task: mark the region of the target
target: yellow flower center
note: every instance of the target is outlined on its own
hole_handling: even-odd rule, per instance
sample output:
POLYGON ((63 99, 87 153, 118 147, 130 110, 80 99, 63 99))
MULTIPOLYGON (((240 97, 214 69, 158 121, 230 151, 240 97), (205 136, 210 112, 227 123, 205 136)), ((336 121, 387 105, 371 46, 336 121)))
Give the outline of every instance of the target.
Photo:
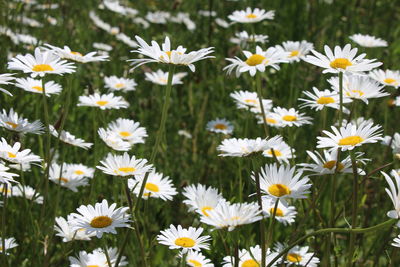
POLYGON ((131 133, 130 133, 126 131, 121 131, 119 134, 123 137, 127 137, 131 136, 131 133))
POLYGON ((133 172, 135 172, 136 169, 132 167, 120 167, 118 170, 118 171, 126 173, 133 172))
POLYGON ((36 64, 38 65, 34 65, 32 69, 33 71, 38 72, 50 71, 54 71, 54 70, 51 65, 45 64, 36 64))
POLYGON ((241 267, 258 267, 260 266, 259 263, 252 259, 251 259, 244 261, 241 265, 241 267))
POLYGON ((220 123, 222 124, 217 124, 213 127, 216 129, 222 130, 226 130, 228 127, 224 124, 220 123))
POLYGON ((86 267, 101 267, 98 265, 86 265, 86 267))
POLYGON ((145 188, 146 189, 153 192, 159 192, 159 188, 158 185, 157 185, 153 183, 146 183, 145 188))
POLYGON ((83 55, 81 53, 73 51, 70 52, 70 53, 77 56, 81 56, 82 58, 83 55))
POLYGON ((276 184, 269 186, 268 191, 271 195, 278 197, 283 197, 281 196, 289 195, 291 192, 289 188, 285 185, 281 184, 276 184))
MULTIPOLYGON (((331 170, 334 168, 335 168, 336 164, 336 161, 334 160, 330 160, 332 161, 328 161, 323 164, 323 167, 331 170)), ((339 162, 338 167, 338 171, 341 171, 344 167, 344 165, 343 164, 339 162)))
POLYGON ((9 125, 14 129, 18 127, 18 124, 11 122, 7 122, 5 123, 9 125))
POLYGON ((196 243, 195 240, 192 239, 187 237, 180 237, 175 240, 175 245, 180 246, 185 248, 189 248, 195 246, 196 243))
POLYGON ((98 101, 95 103, 100 106, 104 106, 109 103, 107 102, 109 101, 102 100, 98 101))
POLYGON ((263 56, 258 54, 254 54, 250 56, 245 62, 247 65, 251 66, 255 66, 261 64, 266 58, 263 56))
POLYGON ((210 215, 206 212, 212 210, 214 209, 210 206, 205 206, 201 208, 202 213, 206 216, 208 217, 210 215))
POLYGON ((335 100, 331 97, 323 97, 325 96, 321 97, 317 100, 317 103, 323 105, 333 103, 335 103, 335 100))
MULTIPOLYGON (((276 157, 278 157, 282 156, 282 154, 279 150, 275 149, 274 148, 274 153, 276 157)), ((272 149, 268 149, 266 153, 271 156, 273 156, 272 149)))
POLYGON ((123 83, 119 83, 115 84, 116 89, 117 88, 121 88, 125 87, 125 84, 123 83))
POLYGON ((93 218, 90 223, 90 226, 94 228, 103 228, 107 227, 111 225, 113 221, 110 217, 106 216, 98 216, 94 218, 93 218))
POLYGON ((338 144, 343 146, 347 145, 354 146, 364 141, 364 139, 362 137, 358 136, 350 136, 340 139, 338 144))
MULTIPOLYGON (((351 92, 357 94, 361 97, 363 95, 365 95, 363 94, 365 93, 360 90, 351 90, 351 92)), ((349 96, 350 96, 350 92, 346 92, 346 95, 349 96)))
POLYGON ((388 78, 384 79, 384 82, 389 84, 393 84, 397 81, 395 79, 391 78, 388 78))
POLYGON ((274 119, 270 118, 266 118, 267 123, 274 124, 278 122, 274 119))
POLYGON ((16 154, 9 152, 7 153, 9 158, 16 158, 16 154))
MULTIPOLYGON (((283 217, 284 215, 283 211, 281 209, 277 208, 276 207, 276 213, 275 211, 275 216, 279 217, 283 217)), ((273 208, 270 209, 270 214, 273 215, 274 213, 274 211, 275 209, 273 208)))
POLYGON ((247 99, 243 101, 247 102, 245 103, 252 104, 257 104, 257 100, 253 99, 247 99))
POLYGON ((290 57, 294 57, 299 55, 299 51, 298 50, 295 50, 291 51, 291 52, 289 56, 290 57))
POLYGON ((246 18, 252 19, 257 18, 257 15, 253 14, 255 13, 251 13, 247 15, 246 14, 246 18))
POLYGON ((74 173, 78 175, 80 175, 84 174, 84 172, 80 170, 75 170, 74 173))
POLYGON ((69 180, 67 178, 61 177, 58 179, 65 183, 68 183, 69 180))
POLYGON ((353 64, 346 58, 338 58, 329 63, 331 67, 336 69, 340 68, 341 69, 345 69, 353 64))
POLYGON ((289 121, 297 121, 297 117, 292 115, 286 115, 282 117, 283 120, 291 122, 289 121))
POLYGON ((190 263, 195 267, 201 267, 202 265, 200 262, 192 259, 190 259, 189 258, 188 263, 190 263))
POLYGON ((289 253, 287 256, 287 260, 291 262, 297 263, 301 262, 302 258, 299 254, 293 253, 289 253))
POLYGON ((43 88, 40 86, 32 86, 32 89, 37 90, 35 91, 43 92, 43 88))

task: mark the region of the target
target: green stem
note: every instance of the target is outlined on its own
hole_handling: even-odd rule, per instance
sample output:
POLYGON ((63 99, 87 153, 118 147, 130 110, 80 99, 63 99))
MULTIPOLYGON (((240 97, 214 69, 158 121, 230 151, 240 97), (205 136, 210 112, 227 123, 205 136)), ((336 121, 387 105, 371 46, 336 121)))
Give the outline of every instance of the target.
POLYGON ((107 263, 109 267, 113 267, 111 263, 111 262, 108 252, 106 245, 105 246, 104 242, 102 242, 103 244, 103 250, 106 257, 107 263))
POLYGON ((266 114, 264 108, 262 99, 263 99, 261 87, 261 77, 259 73, 257 73, 256 76, 256 88, 259 101, 259 104, 261 109, 263 120, 263 125, 266 138, 267 136, 268 138, 268 128, 266 114))
POLYGON ((118 267, 120 262, 122 258, 122 255, 124 251, 128 241, 129 237, 130 229, 127 229, 124 240, 123 241, 121 248, 116 261, 114 267, 118 267))
POLYGON ((340 102, 339 119, 339 128, 342 127, 343 115, 343 72, 339 72, 339 92, 340 102))
POLYGON ((186 261, 187 253, 183 253, 181 257, 180 265, 181 267, 185 267, 186 265, 186 261))
MULTIPOLYGON (((357 224, 358 199, 358 173, 356 160, 355 156, 355 152, 351 149, 350 154, 352 163, 353 175, 353 191, 352 212, 352 217, 351 228, 354 228, 357 224)), ((348 262, 348 266, 352 266, 352 261, 355 249, 355 234, 351 233, 353 234, 350 234, 348 262)))
POLYGON ((270 218, 270 222, 269 226, 267 239, 266 244, 267 249, 270 245, 273 239, 274 227, 276 214, 279 202, 279 198, 278 198, 275 203, 273 212, 271 217, 270 218))
POLYGON ((2 245, 2 256, 4 264, 4 266, 9 266, 6 252, 5 245, 6 233, 5 235, 6 229, 6 212, 7 204, 8 184, 6 183, 4 183, 3 188, 4 191, 3 192, 4 199, 2 215, 2 223, 1 227, 2 241, 1 247, 2 245))

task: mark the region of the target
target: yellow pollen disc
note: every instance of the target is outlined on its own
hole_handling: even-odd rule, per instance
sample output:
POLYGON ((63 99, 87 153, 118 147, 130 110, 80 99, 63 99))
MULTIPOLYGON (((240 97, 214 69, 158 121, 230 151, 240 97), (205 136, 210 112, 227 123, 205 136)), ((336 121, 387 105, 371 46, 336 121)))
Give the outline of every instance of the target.
POLYGON ((258 263, 254 260, 252 259, 251 259, 244 261, 241 265, 241 267, 258 267, 260 266, 259 263, 258 263))
POLYGON ((58 179, 65 183, 68 183, 69 180, 66 178, 65 178, 62 177, 58 179))
POLYGON ((266 121, 271 124, 274 124, 278 122, 274 119, 270 118, 266 118, 266 121))
POLYGON ((146 189, 153 192, 159 192, 159 188, 156 184, 150 183, 146 183, 145 188, 146 189))
MULTIPOLYGON (((276 157, 278 157, 282 156, 282 154, 279 150, 275 149, 274 148, 274 153, 276 157)), ((270 149, 265 152, 269 155, 273 156, 272 150, 270 149)))
POLYGON ((235 216, 231 218, 232 221, 236 221, 241 219, 241 217, 237 216, 235 216))
POLYGON ((330 63, 330 67, 337 69, 339 68, 341 69, 345 69, 350 66, 352 66, 352 63, 346 58, 337 58, 330 63))
POLYGON ((104 106, 110 102, 103 100, 104 101, 99 100, 101 101, 97 101, 96 104, 98 104, 100 106, 104 106))
POLYGON ((228 127, 224 124, 217 124, 213 127, 216 129, 222 130, 226 130, 228 127))
POLYGON ((187 237, 180 237, 175 240, 175 245, 180 246, 185 248, 189 248, 195 246, 196 242, 192 239, 187 237))
POLYGON ((189 262, 187 263, 191 263, 194 267, 201 267, 202 265, 200 262, 192 259, 191 259, 187 261, 189 262))
POLYGON ((119 134, 123 137, 127 137, 131 136, 131 133, 130 133, 126 131, 121 131, 119 134))
POLYGON ((247 99, 243 101, 247 102, 245 103, 253 104, 257 104, 257 100, 253 99, 247 99))
MULTIPOLYGON (((323 167, 331 170, 334 168, 335 168, 336 164, 336 161, 334 160, 330 160, 332 161, 328 161, 323 164, 323 167)), ((344 167, 344 165, 343 164, 339 162, 338 167, 338 171, 341 171, 344 167)))
POLYGON ((76 173, 74 174, 80 175, 84 174, 84 172, 80 170, 77 170, 73 172, 76 173))
POLYGON ((43 88, 40 86, 33 86, 32 89, 37 90, 35 91, 43 92, 43 88))
POLYGON ((69 52, 74 55, 81 56, 82 58, 83 55, 81 53, 73 51, 69 52))
POLYGON ((98 265, 86 265, 86 267, 101 267, 98 265))
POLYGON ((287 256, 287 260, 291 262, 297 263, 301 262, 302 258, 301 256, 295 253, 289 253, 287 256))
MULTIPOLYGON (((275 214, 275 216, 279 217, 283 217, 284 215, 283 211, 281 209, 277 208, 275 214)), ((273 214, 275 209, 273 208, 270 209, 270 213, 271 215, 273 214)))
POLYGON ((118 169, 118 171, 126 173, 130 172, 134 172, 136 169, 132 167, 122 167, 118 169))
POLYGON ((246 18, 252 19, 257 18, 257 15, 256 15, 252 13, 251 13, 247 15, 246 14, 246 18))
POLYGON ((322 104, 323 105, 333 103, 335 103, 334 99, 331 97, 320 97, 317 101, 318 104, 322 104))
POLYGON ((94 218, 93 218, 90 223, 90 226, 94 228, 104 228, 110 226, 112 223, 113 222, 111 218, 107 216, 98 216, 94 218))
POLYGON ((290 57, 294 57, 299 55, 299 51, 298 50, 294 50, 293 52, 292 50, 289 56, 290 57))
POLYGON ((297 117, 292 115, 286 115, 282 117, 283 120, 288 121, 297 121, 297 117))
POLYGON ((393 84, 397 81, 396 80, 391 78, 388 78, 384 79, 384 82, 389 84, 393 84))
POLYGON ((54 70, 50 65, 46 64, 37 64, 39 65, 34 65, 32 69, 33 71, 38 72, 50 71, 54 71, 54 70))
POLYGON ((11 189, 9 188, 8 187, 6 192, 6 188, 4 187, 0 187, 0 192, 4 193, 3 194, 7 192, 8 193, 6 194, 11 194, 11 189))
MULTIPOLYGON (((363 95, 365 95, 363 94, 365 93, 360 90, 351 90, 352 93, 356 93, 357 94, 361 97, 363 95)), ((348 92, 345 94, 348 96, 350 96, 350 93, 348 92)))
POLYGON ((9 152, 8 153, 8 157, 11 158, 16 158, 16 154, 9 152))
POLYGON ((387 101, 387 105, 390 106, 391 106, 395 105, 395 100, 394 99, 390 99, 387 101))
POLYGON ((18 127, 18 124, 11 122, 7 122, 5 123, 9 125, 14 129, 18 127))
POLYGON ((170 57, 171 57, 172 51, 168 51, 166 52, 165 53, 170 57))
POLYGON ((261 64, 266 58, 263 56, 258 54, 254 54, 250 56, 245 62, 247 65, 251 66, 255 66, 261 64))
POLYGON ((149 197, 151 193, 149 192, 145 192, 147 193, 143 193, 143 196, 148 197, 149 197))
POLYGON ((210 215, 206 212, 212 210, 214 209, 210 206, 204 206, 201 210, 204 215, 208 217, 210 215))
POLYGON ((360 143, 365 140, 361 137, 359 136, 350 136, 340 139, 338 144, 343 146, 347 145, 351 145, 352 146, 356 145, 360 143))
POLYGON ((117 88, 121 88, 125 87, 125 84, 123 83, 119 83, 115 84, 116 89, 117 88))
POLYGON ((289 189, 286 185, 280 184, 276 184, 269 186, 268 191, 271 195, 278 197, 283 197, 281 196, 289 195, 291 191, 289 189))

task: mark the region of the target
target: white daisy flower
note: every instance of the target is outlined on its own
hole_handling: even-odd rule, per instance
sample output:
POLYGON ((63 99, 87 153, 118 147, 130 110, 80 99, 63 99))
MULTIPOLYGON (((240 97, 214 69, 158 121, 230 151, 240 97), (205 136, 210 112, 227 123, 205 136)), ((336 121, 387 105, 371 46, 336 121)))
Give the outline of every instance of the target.
POLYGON ((132 147, 132 145, 128 142, 124 141, 118 134, 112 131, 104 129, 105 128, 99 128, 98 133, 100 137, 106 144, 106 145, 114 150, 119 151, 129 151, 132 147))
MULTIPOLYGON (((150 197, 155 198, 159 198, 165 201, 172 200, 173 196, 177 194, 176 188, 174 186, 171 179, 167 176, 163 176, 163 174, 153 171, 149 173, 144 189, 142 197, 147 200, 150 197)), ((132 179, 128 179, 128 186, 131 191, 137 196, 139 195, 141 187, 143 183, 144 175, 140 176, 136 176, 132 179)))
POLYGON ((235 37, 230 38, 230 42, 242 46, 246 46, 248 42, 249 43, 263 43, 261 44, 268 42, 268 35, 263 35, 249 34, 245 31, 241 31, 243 32, 239 32, 235 33, 235 37))
POLYGON ((130 157, 128 153, 125 152, 123 155, 114 155, 109 153, 104 160, 99 162, 104 166, 95 166, 106 174, 123 177, 128 176, 144 175, 152 169, 152 165, 148 164, 147 159, 138 159, 134 156, 130 157))
POLYGON ((209 216, 208 213, 211 210, 215 209, 219 203, 226 202, 226 201, 216 188, 211 187, 207 187, 198 183, 197 185, 190 185, 184 188, 182 193, 186 199, 182 202, 189 206, 189 211, 194 211, 200 214, 200 215, 209 216))
POLYGON ((277 46, 277 48, 289 53, 288 58, 289 62, 299 62, 299 61, 304 59, 306 55, 308 55, 310 51, 314 48, 313 44, 304 40, 302 41, 287 41, 282 43, 282 46, 277 46))
MULTIPOLYGON (((287 265, 288 266, 298 266, 317 267, 319 264, 320 260, 316 257, 315 258, 315 253, 308 252, 309 248, 308 246, 301 247, 297 245, 298 246, 295 246, 289 250, 284 261, 287 265)), ((277 242, 274 247, 274 251, 278 253, 282 251, 285 248, 283 244, 277 242)))
POLYGON ((370 47, 368 48, 377 47, 386 47, 389 45, 388 44, 385 40, 369 35, 358 34, 354 34, 349 37, 352 41, 363 47, 370 47))
POLYGON ((246 139, 231 138, 229 139, 224 139, 221 144, 217 148, 221 153, 218 155, 224 157, 228 156, 235 157, 239 157, 248 156, 252 154, 262 152, 268 149, 268 144, 266 139, 259 138, 255 139, 246 139))
POLYGON ((231 25, 225 20, 220 18, 216 18, 215 21, 215 23, 219 26, 223 28, 227 28, 231 25))
POLYGON ((351 150, 363 144, 370 143, 376 143, 382 139, 381 126, 377 125, 373 126, 373 124, 365 122, 358 126, 349 123, 338 130, 335 126, 331 126, 333 133, 324 130, 323 133, 329 137, 317 137, 318 141, 317 148, 328 148, 331 150, 341 148, 342 151, 351 150))
POLYGON ((38 204, 43 204, 43 196, 42 196, 33 188, 29 186, 19 185, 15 185, 17 186, 13 186, 12 191, 12 196, 25 197, 25 198, 34 202, 38 204))
POLYGON ((105 52, 109 52, 113 50, 113 47, 111 45, 104 43, 94 42, 93 45, 94 48, 105 51, 105 52))
POLYGON ((73 176, 80 177, 93 178, 95 170, 94 168, 91 168, 82 164, 65 164, 64 166, 69 173, 73 176))
POLYGON ((263 116, 259 114, 257 115, 256 116, 258 125, 259 124, 263 124, 265 123, 266 122, 268 126, 274 127, 277 128, 284 127, 283 123, 281 122, 283 121, 278 118, 277 118, 275 114, 271 112, 267 112, 265 118, 265 122, 264 122, 263 116))
POLYGON ((305 116, 305 113, 301 113, 296 110, 293 108, 288 109, 279 107, 275 107, 272 111, 268 116, 272 119, 277 121, 278 122, 280 127, 286 127, 286 126, 290 127, 294 126, 299 127, 306 124, 312 124, 312 118, 308 116, 305 116))
POLYGON ((62 75, 66 73, 71 73, 75 72, 75 66, 71 63, 67 63, 67 61, 61 59, 51 51, 46 51, 42 52, 39 48, 36 48, 34 54, 34 55, 29 54, 23 55, 17 55, 16 57, 12 58, 10 62, 8 62, 8 69, 13 70, 19 70, 25 73, 30 73, 32 77, 40 76, 41 78, 47 74, 55 74, 62 75))
POLYGON ((125 108, 129 107, 129 103, 122 97, 120 96, 116 96, 112 93, 100 95, 99 93, 94 93, 93 95, 83 96, 79 96, 79 103, 76 105, 80 106, 97 107, 101 109, 101 110, 110 109, 116 109, 125 108))
POLYGON ((273 137, 268 140, 267 139, 267 143, 268 149, 264 150, 263 152, 263 156, 266 157, 272 158, 276 157, 279 162, 284 162, 288 163, 288 160, 296 157, 294 153, 295 153, 295 149, 292 148, 284 141, 282 136, 278 135, 273 137))
MULTIPOLYGON (((359 118, 355 118, 350 121, 353 124, 357 126, 361 125, 364 122, 372 124, 375 122, 370 118, 371 119, 367 119, 363 117, 357 117, 359 118)), ((345 119, 342 120, 342 125, 344 125, 348 124, 348 121, 345 119)), ((338 126, 339 126, 339 121, 338 121, 333 125, 338 126)))
POLYGON ((3 254, 3 251, 5 251, 7 256, 9 253, 6 251, 8 250, 18 246, 18 244, 16 242, 15 238, 11 237, 12 238, 7 238, 4 240, 5 242, 5 246, 3 250, 3 246, 2 248, 3 241, 2 238, 0 238, 0 253, 3 254))
POLYGON ((170 19, 171 15, 169 12, 163 11, 156 11, 154 12, 147 12, 145 19, 151 23, 158 24, 167 24, 168 20, 170 19))
POLYGON ((56 163, 52 163, 50 166, 49 175, 49 180, 66 188, 74 192, 78 192, 78 187, 83 186, 87 186, 88 184, 88 178, 80 176, 77 176, 72 173, 64 163, 62 167, 56 163))
POLYGON ((297 214, 296 208, 294 206, 290 206, 284 201, 279 201, 278 205, 275 211, 276 200, 268 197, 263 197, 262 200, 263 214, 267 217, 272 217, 275 212, 275 219, 284 225, 289 225, 295 222, 295 218, 297 214))
POLYGON ((78 230, 73 230, 73 220, 74 218, 70 215, 68 215, 67 220, 65 218, 61 217, 56 217, 55 220, 54 230, 58 233, 55 235, 61 237, 63 242, 68 242, 76 240, 90 240, 93 235, 93 234, 89 235, 85 233, 84 229, 78 230))
POLYGON ((195 251, 199 251, 203 249, 209 250, 209 246, 208 241, 211 239, 210 236, 200 236, 203 232, 203 228, 199 227, 200 228, 189 227, 187 230, 180 225, 177 227, 171 224, 170 227, 160 232, 160 233, 157 237, 158 242, 169 247, 169 249, 181 249, 183 254, 193 250, 195 251))
POLYGON ((195 67, 192 63, 208 58, 215 58, 212 56, 207 56, 214 51, 212 47, 201 49, 197 51, 186 53, 186 48, 179 46, 175 51, 171 47, 170 41, 168 37, 166 37, 164 42, 161 47, 153 40, 150 47, 143 39, 136 35, 135 37, 139 44, 139 49, 133 51, 147 57, 143 59, 131 59, 132 65, 134 69, 144 64, 154 62, 170 64, 188 66, 193 73, 195 71, 195 67))
MULTIPOLYGON (((390 210, 387 214, 387 216, 393 219, 400 219, 400 175, 394 170, 393 169, 390 173, 391 177, 387 174, 385 172, 381 172, 389 186, 389 188, 385 188, 385 190, 389 196, 393 204, 394 208, 394 210, 390 210)), ((400 227, 400 221, 397 222, 397 227, 400 227)))
POLYGON ((302 171, 296 171, 295 167, 286 166, 282 165, 278 167, 275 163, 273 164, 266 164, 264 168, 261 168, 261 172, 258 174, 252 173, 251 177, 255 182, 256 178, 255 175, 259 175, 260 183, 260 188, 263 193, 273 198, 277 198, 281 199, 286 198, 292 198, 296 199, 301 198, 306 198, 306 194, 310 193, 309 189, 311 185, 308 177, 300 177, 303 175, 302 171))
POLYGON ((333 52, 326 44, 324 48, 326 56, 314 50, 310 51, 315 55, 309 55, 304 58, 304 61, 317 66, 324 68, 323 73, 330 73, 349 72, 353 73, 369 71, 383 64, 380 62, 376 62, 375 63, 376 59, 368 60, 370 59, 365 59, 366 54, 361 54, 356 57, 358 49, 356 48, 351 48, 351 44, 346 44, 343 49, 336 45, 333 52))
MULTIPOLYGON (((264 110, 264 112, 268 114, 272 108, 273 106, 272 100, 268 99, 262 99, 262 103, 264 110)), ((250 110, 251 112, 259 115, 262 114, 262 110, 259 101, 257 101, 257 104, 253 107, 250 108, 250 110)))
POLYGON ((220 133, 227 135, 233 134, 232 133, 234 128, 231 122, 230 122, 223 118, 224 119, 221 119, 217 118, 217 119, 210 121, 207 124, 206 129, 211 132, 220 133))
POLYGON ((50 132, 54 137, 59 138, 62 142, 75 146, 82 148, 87 150, 88 149, 94 144, 92 143, 85 142, 85 140, 76 137, 70 133, 64 130, 61 131, 61 133, 58 133, 54 126, 50 125, 49 126, 50 132))
POLYGON ((393 136, 385 136, 382 140, 382 144, 389 146, 392 148, 393 154, 399 154, 400 152, 400 134, 398 133, 394 133, 393 136))
MULTIPOLYGON (((300 108, 309 107, 318 111, 323 109, 324 107, 328 107, 336 109, 340 109, 340 97, 338 93, 330 90, 326 89, 323 91, 318 90, 318 88, 314 87, 312 88, 314 93, 307 91, 303 91, 303 93, 310 99, 300 98, 298 99, 303 102, 305 102, 300 105, 300 108)), ((343 103, 350 103, 352 100, 348 98, 343 98, 343 103)), ((347 108, 343 107, 343 112, 345 113, 349 113, 349 110, 347 108)))
POLYGON ((132 145, 140 143, 145 143, 145 139, 148 135, 146 130, 144 127, 140 127, 140 123, 133 120, 118 118, 118 119, 108 124, 107 130, 111 131, 115 133, 123 140, 131 144, 132 145))
MULTIPOLYGON (((262 256, 262 251, 259 245, 255 245, 257 246, 251 247, 250 246, 249 250, 243 249, 239 250, 239 261, 238 266, 241 267, 256 267, 261 266, 262 256)), ((224 267, 234 267, 235 265, 235 257, 233 256, 225 256, 222 263, 224 267)), ((268 265, 278 254, 279 253, 273 252, 271 252, 270 249, 267 249, 266 254, 266 264, 268 265)), ((275 267, 275 264, 271 265, 275 267)))
MULTIPOLYGON (((12 83, 12 82, 15 78, 11 76, 14 74, 10 74, 6 73, 7 74, 0 74, 0 86, 3 85, 13 84, 12 83)), ((3 88, 0 88, 0 91, 5 93, 11 96, 13 95, 7 90, 3 88)))
POLYGON ((108 233, 117 234, 116 228, 123 227, 129 227, 129 221, 130 215, 126 212, 130 209, 127 207, 121 207, 116 209, 116 203, 109 206, 107 200, 104 199, 101 203, 96 203, 94 207, 91 205, 81 205, 77 210, 79 213, 72 213, 73 219, 73 231, 84 229, 87 234, 95 233, 98 238, 101 238, 104 233, 108 233))
POLYGON ((14 173, 8 172, 9 168, 3 164, 1 162, 0 165, 0 183, 5 183, 9 184, 11 182, 18 183, 18 181, 16 181, 15 182, 14 177, 18 177, 19 175, 14 173))
POLYGON ((49 97, 54 94, 55 95, 57 95, 61 93, 62 89, 61 85, 58 84, 53 81, 49 81, 45 83, 45 87, 43 88, 42 80, 38 80, 29 77, 25 78, 17 78, 15 81, 15 85, 25 91, 34 93, 41 94, 45 91, 46 96, 49 97))
POLYGON ((257 93, 248 91, 244 91, 240 90, 241 91, 236 91, 232 93, 230 93, 230 98, 231 96, 234 100, 236 104, 238 109, 248 109, 259 106, 259 101, 257 93))
MULTIPOLYGON (((186 255, 186 263, 188 266, 195 267, 214 267, 214 265, 211 261, 211 260, 206 258, 201 252, 197 251, 188 251, 188 253, 186 255)), ((182 257, 182 255, 179 256, 182 257)))
MULTIPOLYGON (((99 248, 90 253, 85 252, 87 251, 80 251, 76 258, 71 256, 69 258, 70 263, 69 267, 109 267, 107 259, 107 255, 105 254, 103 249, 99 248)), ((118 258, 119 253, 117 248, 107 248, 107 253, 109 257, 111 265, 114 266, 118 258)), ((122 256, 118 266, 127 266, 128 264, 125 256, 122 256)))
POLYGON ((39 156, 33 154, 30 149, 25 149, 20 151, 21 146, 21 142, 15 142, 13 146, 9 145, 5 139, 1 137, 0 148, 0 158, 5 160, 6 161, 19 164, 28 163, 40 162, 41 160, 39 156))
MULTIPOLYGON (((148 81, 152 82, 152 83, 161 85, 166 86, 168 81, 168 72, 165 72, 161 70, 158 70, 154 72, 145 72, 145 79, 148 81)), ((188 74, 185 72, 178 72, 180 73, 173 74, 172 81, 172 85, 181 84, 183 84, 182 83, 181 79, 185 77, 188 74)))
POLYGON ((13 108, 11 108, 9 112, 3 109, 3 111, 0 115, 0 126, 5 128, 8 130, 17 132, 23 134, 30 133, 35 134, 39 134, 43 133, 43 128, 44 130, 43 124, 38 120, 35 121, 31 123, 27 119, 20 117, 19 117, 18 113, 14 112, 13 108))
POLYGON ((99 52, 91 52, 87 54, 84 55, 79 52, 73 51, 67 46, 64 46, 64 48, 61 48, 47 44, 45 44, 46 48, 58 55, 60 58, 65 59, 71 60, 82 63, 95 62, 104 61, 108 60, 109 56, 99 55, 95 55, 99 52))
POLYGON ((378 69, 376 70, 372 70, 369 74, 370 77, 375 80, 386 86, 391 86, 397 88, 400 86, 400 71, 396 70, 382 70, 378 69))
POLYGON ((217 12, 216 11, 204 10, 199 10, 197 13, 201 16, 209 17, 213 17, 217 16, 217 12))
POLYGON ((137 83, 133 80, 135 79, 121 78, 123 77, 120 78, 116 76, 111 76, 109 77, 105 77, 104 80, 106 89, 107 88, 111 91, 120 91, 124 92, 137 90, 136 89, 137 83))
POLYGON ((254 10, 247 6, 246 10, 234 11, 230 16, 229 14, 228 18, 235 23, 254 23, 259 22, 266 19, 271 20, 273 20, 275 15, 275 11, 273 10, 267 11, 263 9, 255 8, 254 10))
POLYGON ((394 238, 392 243, 390 244, 395 247, 400 247, 400 235, 399 235, 395 238, 394 238))
MULTIPOLYGON (((380 85, 380 83, 371 79, 367 76, 361 75, 343 75, 343 93, 346 98, 357 99, 361 100, 367 104, 368 104, 368 99, 373 98, 379 98, 384 97, 389 95, 389 93, 383 91, 383 86, 380 85)), ((340 91, 339 86, 339 77, 333 77, 327 81, 331 84, 333 89, 338 92, 340 91)))
POLYGON ((207 211, 208 216, 205 215, 201 216, 201 222, 212 226, 217 229, 221 229, 226 228, 229 232, 240 226, 253 223, 262 219, 261 212, 257 203, 238 203, 232 204, 228 202, 222 202, 213 209, 207 211))

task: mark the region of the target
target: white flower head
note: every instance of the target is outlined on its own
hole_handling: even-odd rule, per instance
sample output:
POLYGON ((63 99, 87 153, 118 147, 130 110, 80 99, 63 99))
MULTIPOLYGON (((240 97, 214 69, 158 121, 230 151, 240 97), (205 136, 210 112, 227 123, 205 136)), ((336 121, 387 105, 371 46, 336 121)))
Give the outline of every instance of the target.
POLYGON ((358 34, 354 34, 349 37, 349 38, 356 43, 361 46, 364 47, 372 48, 373 47, 386 47, 389 45, 388 44, 385 40, 369 35, 358 34))
POLYGON ((228 18, 235 23, 254 23, 259 22, 266 19, 270 20, 274 19, 275 14, 274 10, 267 11, 263 9, 259 9, 259 8, 252 9, 249 7, 245 9, 247 10, 234 11, 230 16, 229 14, 228 18))

